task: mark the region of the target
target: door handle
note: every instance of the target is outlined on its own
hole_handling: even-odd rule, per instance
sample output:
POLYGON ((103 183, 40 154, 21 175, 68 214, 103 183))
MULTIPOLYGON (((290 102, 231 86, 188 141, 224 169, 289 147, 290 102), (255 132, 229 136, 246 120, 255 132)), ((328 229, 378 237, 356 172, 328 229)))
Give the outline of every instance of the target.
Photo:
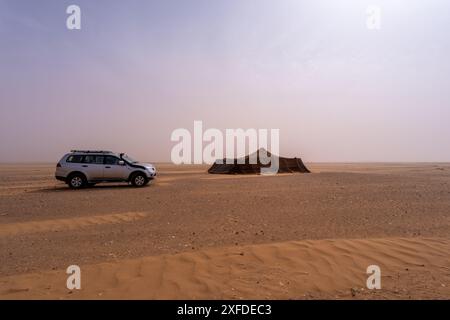
POLYGON ((82 167, 88 167, 88 165, 82 165, 82 167))
POLYGON ((106 166, 105 168, 112 168, 110 166, 106 166))

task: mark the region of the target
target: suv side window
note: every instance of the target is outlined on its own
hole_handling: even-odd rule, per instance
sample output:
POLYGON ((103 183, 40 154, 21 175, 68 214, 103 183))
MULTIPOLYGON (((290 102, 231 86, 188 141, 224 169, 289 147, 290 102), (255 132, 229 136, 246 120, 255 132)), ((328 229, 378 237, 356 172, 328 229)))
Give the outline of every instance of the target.
POLYGON ((103 164, 104 158, 104 156, 94 155, 86 155, 84 158, 83 164, 84 163, 99 164, 103 164))
POLYGON ((73 155, 69 156, 66 160, 66 162, 73 163, 81 163, 83 159, 83 155, 73 155))
POLYGON ((105 164, 108 165, 118 165, 119 163, 119 159, 117 157, 111 156, 106 156, 105 159, 105 164))

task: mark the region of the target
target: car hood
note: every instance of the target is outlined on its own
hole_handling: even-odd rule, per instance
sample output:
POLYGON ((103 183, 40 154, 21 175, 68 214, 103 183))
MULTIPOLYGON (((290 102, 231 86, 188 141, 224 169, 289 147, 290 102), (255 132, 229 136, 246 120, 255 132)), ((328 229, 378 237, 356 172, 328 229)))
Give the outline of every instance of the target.
POLYGON ((155 168, 153 167, 155 166, 150 163, 141 163, 140 162, 132 164, 134 165, 146 168, 147 169, 155 168))
POLYGON ((149 163, 135 162, 131 163, 126 161, 127 165, 131 167, 144 169, 153 168, 155 167, 153 165, 149 163))

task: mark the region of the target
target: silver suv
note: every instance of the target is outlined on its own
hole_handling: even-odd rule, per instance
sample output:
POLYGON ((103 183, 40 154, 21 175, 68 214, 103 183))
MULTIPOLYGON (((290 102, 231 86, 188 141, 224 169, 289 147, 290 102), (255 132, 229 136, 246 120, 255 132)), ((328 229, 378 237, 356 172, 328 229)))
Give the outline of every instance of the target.
POLYGON ((156 176, 156 169, 152 164, 140 163, 123 153, 118 154, 110 151, 74 150, 67 154, 57 163, 55 175, 56 179, 66 182, 70 187, 76 189, 102 182, 128 182, 137 187, 141 187, 145 185, 156 176))

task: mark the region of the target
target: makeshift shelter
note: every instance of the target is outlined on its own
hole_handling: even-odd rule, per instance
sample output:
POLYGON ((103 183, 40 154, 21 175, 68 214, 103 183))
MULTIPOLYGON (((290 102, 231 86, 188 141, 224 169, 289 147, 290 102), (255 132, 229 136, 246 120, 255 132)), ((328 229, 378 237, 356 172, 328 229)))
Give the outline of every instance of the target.
MULTIPOLYGON (((265 161, 261 161, 260 154, 267 154, 268 157, 271 157, 271 153, 262 149, 263 153, 257 152, 240 159, 222 159, 221 161, 217 161, 209 168, 208 173, 215 174, 261 174, 261 168, 269 168, 272 164, 262 164, 267 162, 265 161)), ((300 158, 286 158, 273 155, 279 159, 278 173, 290 173, 294 172, 307 173, 311 172, 306 167, 300 158)))

